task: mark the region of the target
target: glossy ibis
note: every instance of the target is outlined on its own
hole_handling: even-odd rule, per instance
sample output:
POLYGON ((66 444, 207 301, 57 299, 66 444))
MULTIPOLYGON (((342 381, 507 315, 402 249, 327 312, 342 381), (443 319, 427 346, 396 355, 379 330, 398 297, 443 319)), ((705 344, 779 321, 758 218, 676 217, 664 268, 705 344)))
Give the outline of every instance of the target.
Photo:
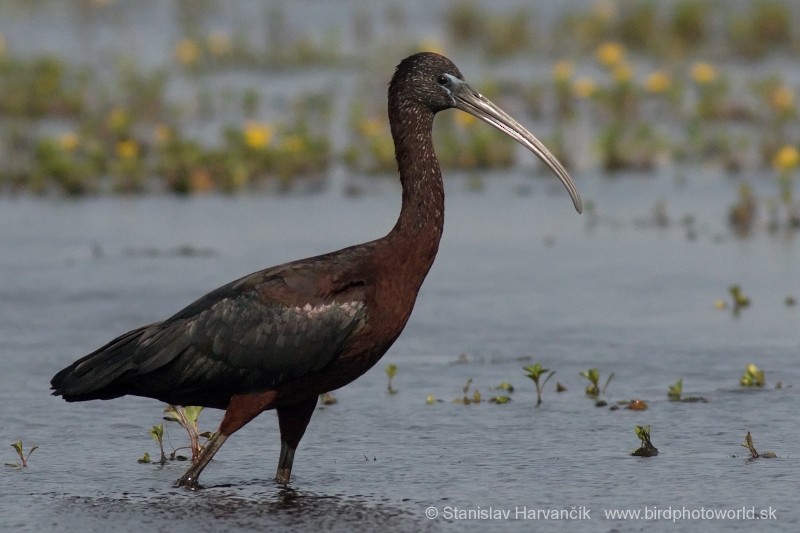
POLYGON ((229 436, 265 410, 276 409, 282 441, 276 480, 284 485, 289 481, 296 448, 310 420, 320 394, 344 386, 371 368, 385 353, 405 327, 421 285, 435 258, 443 228, 444 193, 441 173, 432 142, 432 124, 436 112, 457 107, 498 128, 540 157, 556 174, 567 189, 578 212, 583 210, 579 194, 565 169, 533 135, 486 98, 472 89, 452 61, 435 53, 418 53, 403 60, 397 67, 388 89, 388 111, 402 188, 402 206, 395 227, 384 237, 364 244, 262 270, 216 289, 167 319, 128 332, 62 370, 50 381, 54 392, 70 402, 114 398, 129 394, 153 398, 175 405, 199 405, 226 410, 218 431, 177 484, 197 488, 199 475, 229 436))

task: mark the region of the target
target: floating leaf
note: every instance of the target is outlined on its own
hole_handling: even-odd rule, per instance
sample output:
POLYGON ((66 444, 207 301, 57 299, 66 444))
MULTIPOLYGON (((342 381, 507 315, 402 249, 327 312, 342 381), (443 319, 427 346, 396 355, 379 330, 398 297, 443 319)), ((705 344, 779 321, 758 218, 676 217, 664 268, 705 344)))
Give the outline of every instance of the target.
POLYGON ((668 394, 668 398, 673 401, 680 400, 682 393, 682 379, 680 379, 673 385, 669 386, 668 394))
POLYGON ((510 402, 511 400, 512 399, 508 396, 504 395, 499 395, 501 396, 496 396, 492 397, 488 400, 490 403, 499 404, 506 404, 510 402))

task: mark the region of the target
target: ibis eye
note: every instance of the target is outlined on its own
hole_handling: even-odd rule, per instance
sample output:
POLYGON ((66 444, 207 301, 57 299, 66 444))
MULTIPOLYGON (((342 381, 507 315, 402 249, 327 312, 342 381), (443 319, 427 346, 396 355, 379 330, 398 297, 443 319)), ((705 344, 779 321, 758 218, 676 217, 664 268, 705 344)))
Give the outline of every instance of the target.
POLYGON ((449 85, 450 80, 449 79, 446 75, 442 74, 437 79, 437 83, 443 86, 449 85))

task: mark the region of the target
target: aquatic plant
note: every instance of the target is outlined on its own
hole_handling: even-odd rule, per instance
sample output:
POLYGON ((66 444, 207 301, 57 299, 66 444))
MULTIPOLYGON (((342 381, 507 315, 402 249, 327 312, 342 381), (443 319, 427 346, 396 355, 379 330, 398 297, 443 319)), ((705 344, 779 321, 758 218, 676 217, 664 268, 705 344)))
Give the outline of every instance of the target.
MULTIPOLYGON (((164 450, 163 441, 163 423, 158 424, 153 426, 149 431, 150 436, 156 441, 159 446, 160 452, 160 458, 159 463, 163 465, 167 462, 167 458, 164 450)), ((148 458, 149 458, 149 455, 145 454, 148 458)))
POLYGON ((471 397, 468 395, 471 385, 473 381, 470 377, 462 388, 463 397, 453 400, 453 403, 460 403, 466 405, 474 403, 480 403, 482 399, 481 395, 478 389, 474 390, 471 397))
POLYGON ((440 403, 444 400, 437 399, 434 394, 430 394, 426 396, 426 404, 431 405, 435 403, 440 403))
POLYGON ((643 457, 652 457, 658 455, 658 450, 652 443, 650 437, 651 429, 650 425, 644 426, 636 425, 634 430, 636 435, 640 440, 641 444, 639 448, 631 453, 632 456, 643 457))
POLYGON ((760 369, 754 364, 751 363, 747 365, 745 370, 739 381, 741 387, 763 387, 765 384, 765 373, 764 369, 760 369))
POLYGON ((398 391, 392 387, 392 381, 396 374, 397 370, 397 366, 393 364, 389 364, 385 369, 385 372, 387 376, 388 380, 387 388, 387 392, 391 395, 395 394, 398 391))
POLYGON ((758 452, 755 447, 753 441, 750 431, 748 431, 745 437, 745 441, 741 445, 749 450, 751 459, 762 458, 776 458, 777 456, 775 453, 770 451, 761 453, 758 452))
POLYGON ((615 375, 611 372, 601 390, 599 387, 600 374, 598 368, 590 368, 589 370, 580 372, 579 374, 591 382, 585 388, 586 395, 594 399, 598 398, 601 394, 605 394, 605 390, 615 375))
POLYGON ((738 54, 748 58, 762 57, 771 50, 787 47, 791 43, 792 15, 791 8, 783 2, 771 0, 761 0, 756 2, 748 3, 751 7, 750 11, 745 11, 732 14, 727 30, 727 37, 733 50, 738 54))
POLYGON ((728 217, 729 224, 738 236, 745 236, 749 235, 756 222, 757 216, 757 200, 753 192, 752 187, 746 182, 742 182, 738 188, 738 199, 736 203, 729 208, 728 217))
POLYGON ((6 463, 6 465, 16 468, 24 468, 28 466, 28 461, 32 453, 37 449, 38 449, 38 445, 33 445, 30 449, 26 455, 24 452, 23 440, 18 440, 10 445, 15 451, 20 459, 20 463, 6 463))
MULTIPOLYGON (((204 408, 201 406, 179 406, 167 405, 164 410, 164 420, 177 423, 186 431, 189 437, 190 443, 189 447, 191 451, 191 460, 195 461, 202 451, 204 447, 200 442, 200 438, 210 439, 213 435, 211 432, 200 433, 198 429, 198 417, 204 408)), ((172 452, 172 458, 177 458, 176 453, 179 448, 172 452)))
POLYGON ((682 391, 683 379, 678 379, 675 384, 669 386, 668 397, 670 401, 678 401, 681 399, 682 391))
POLYGON ((748 307, 751 303, 750 298, 746 295, 738 284, 734 284, 729 287, 729 292, 731 296, 732 300, 733 310, 734 315, 738 315, 742 308, 748 307))
POLYGON ((536 406, 538 407, 542 402, 542 393, 544 386, 547 382, 555 373, 555 371, 549 371, 549 369, 545 368, 539 363, 523 367, 526 373, 526 377, 534 381, 537 395, 537 401, 536 406), (543 381, 540 381, 542 375, 547 374, 543 381))
POLYGON ((494 388, 498 390, 504 391, 509 393, 513 393, 514 389, 513 385, 511 383, 504 381, 503 381, 494 388))
POLYGON ((496 396, 490 397, 488 401, 491 403, 498 404, 505 404, 511 402, 511 398, 509 396, 505 395, 500 395, 496 396))

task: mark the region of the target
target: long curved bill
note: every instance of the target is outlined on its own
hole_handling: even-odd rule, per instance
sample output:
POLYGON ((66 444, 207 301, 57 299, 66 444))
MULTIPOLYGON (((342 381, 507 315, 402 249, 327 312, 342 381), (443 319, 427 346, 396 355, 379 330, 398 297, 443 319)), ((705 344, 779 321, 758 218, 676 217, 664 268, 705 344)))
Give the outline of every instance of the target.
POLYGON ((504 111, 485 97, 475 91, 466 82, 462 82, 450 93, 454 100, 454 106, 478 118, 500 130, 524 146, 535 154, 555 173, 567 190, 578 213, 582 212, 583 207, 581 198, 577 188, 568 173, 552 153, 530 132, 504 111))

